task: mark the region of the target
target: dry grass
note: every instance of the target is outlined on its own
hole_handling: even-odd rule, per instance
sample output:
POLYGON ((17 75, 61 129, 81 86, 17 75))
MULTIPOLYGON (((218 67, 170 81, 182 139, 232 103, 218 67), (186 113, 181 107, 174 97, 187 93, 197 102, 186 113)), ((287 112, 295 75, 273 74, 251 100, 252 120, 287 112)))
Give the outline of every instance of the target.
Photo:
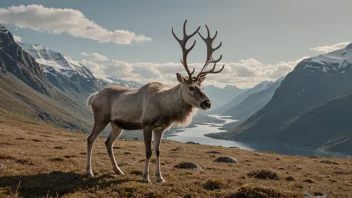
MULTIPOLYGON (((144 167, 144 146, 143 141, 126 141, 118 140, 115 144, 114 150, 117 161, 125 175, 119 176, 114 174, 104 143, 105 139, 99 137, 94 146, 93 155, 93 170, 96 176, 92 178, 85 177, 86 153, 86 134, 74 133, 45 124, 41 125, 11 120, 0 116, 0 162, 7 168, 0 168, 0 197, 27 197, 32 196, 69 197, 182 197, 189 194, 193 197, 288 197, 303 197, 304 192, 312 194, 316 192, 326 193, 331 197, 337 197, 342 198, 352 196, 352 159, 324 158, 315 158, 280 155, 272 153, 247 151, 235 148, 226 148, 218 146, 209 146, 194 144, 186 144, 168 141, 164 141, 161 145, 161 166, 166 183, 154 183, 150 185, 143 183, 141 174, 144 167), (214 156, 221 157, 214 152, 206 153, 210 151, 217 151, 223 156, 235 157, 240 163, 236 164, 218 163, 214 162, 214 156), (195 163, 201 166, 204 170, 190 169, 178 169, 173 166, 186 161, 195 163), (279 176, 281 180, 264 179, 257 179, 258 174, 262 178, 262 173, 269 170, 268 175, 279 176), (319 163, 324 160, 329 160, 337 163, 319 163), (255 173, 255 177, 250 177, 247 173, 255 173), (293 177, 295 181, 285 180, 289 177, 293 177), (124 155, 128 151, 131 155, 124 155)), ((151 180, 155 182, 155 163, 151 163, 151 180)))
POLYGON ((237 191, 236 192, 227 196, 227 198, 276 198, 285 198, 302 197, 302 194, 297 192, 285 191, 282 190, 274 187, 254 186, 250 185, 245 185, 235 190, 237 191))
POLYGON ((261 170, 252 171, 247 174, 249 177, 253 177, 257 179, 268 180, 266 179, 275 180, 280 180, 278 173, 274 171, 270 170, 263 169, 261 170))

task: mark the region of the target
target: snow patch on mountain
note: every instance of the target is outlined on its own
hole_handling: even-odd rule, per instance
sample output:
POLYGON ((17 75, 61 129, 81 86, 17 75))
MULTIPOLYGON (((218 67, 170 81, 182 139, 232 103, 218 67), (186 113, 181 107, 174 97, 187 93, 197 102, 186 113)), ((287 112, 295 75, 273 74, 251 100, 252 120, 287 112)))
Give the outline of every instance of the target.
POLYGON ((274 84, 274 82, 272 81, 265 81, 261 82, 261 83, 256 85, 253 89, 263 90, 268 88, 274 84))
POLYGON ((338 50, 325 54, 314 57, 301 61, 305 63, 304 69, 310 69, 318 71, 325 73, 330 72, 335 72, 339 71, 341 74, 345 73, 345 69, 352 66, 352 42, 343 49, 338 50))
POLYGON ((33 44, 18 42, 19 46, 28 53, 35 58, 38 63, 42 65, 43 72, 48 73, 53 73, 51 74, 60 73, 69 78, 76 74, 78 74, 87 78, 94 78, 90 71, 80 63, 67 56, 64 56, 60 53, 51 50, 38 44, 33 44))

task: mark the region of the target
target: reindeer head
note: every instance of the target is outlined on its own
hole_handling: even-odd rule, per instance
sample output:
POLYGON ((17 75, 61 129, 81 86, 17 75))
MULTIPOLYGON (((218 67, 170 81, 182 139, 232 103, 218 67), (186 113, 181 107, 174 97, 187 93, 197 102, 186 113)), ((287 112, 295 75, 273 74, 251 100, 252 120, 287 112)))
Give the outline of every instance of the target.
POLYGON ((221 69, 215 71, 216 64, 222 59, 222 55, 215 61, 212 56, 213 52, 220 48, 222 44, 222 42, 215 48, 212 47, 212 44, 217 35, 217 30, 215 34, 211 39, 209 30, 207 25, 205 25, 208 35, 206 39, 199 33, 200 25, 196 31, 189 35, 187 35, 186 30, 186 26, 187 20, 185 20, 183 27, 183 40, 179 39, 175 34, 172 27, 172 33, 175 38, 179 43, 181 47, 183 56, 181 62, 185 69, 188 75, 188 77, 182 75, 178 73, 176 75, 178 80, 181 84, 182 92, 182 97, 185 102, 192 106, 206 110, 211 108, 211 102, 204 92, 204 88, 200 85, 205 79, 207 74, 214 73, 219 73, 223 70, 225 65, 223 65, 221 69), (196 41, 194 41, 191 47, 187 49, 186 46, 187 41, 196 34, 197 32, 206 44, 207 48, 207 56, 206 61, 202 69, 196 77, 191 76, 195 73, 194 67, 191 73, 187 64, 187 57, 189 52, 195 47, 196 41), (207 71, 205 70, 210 63, 215 63, 212 69, 207 71))

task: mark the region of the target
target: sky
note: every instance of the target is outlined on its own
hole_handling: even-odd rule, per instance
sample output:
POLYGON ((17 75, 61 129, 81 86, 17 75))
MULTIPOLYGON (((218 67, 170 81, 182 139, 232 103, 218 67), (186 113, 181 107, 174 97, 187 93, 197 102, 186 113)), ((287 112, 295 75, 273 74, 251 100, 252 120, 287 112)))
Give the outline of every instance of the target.
MULTIPOLYGON (((176 72, 187 75, 180 62, 181 57, 181 48, 172 35, 170 28, 174 27, 176 34, 181 37, 183 21, 188 18, 187 29, 188 34, 201 25, 200 32, 205 35, 205 23, 209 26, 212 35, 218 30, 218 35, 214 43, 216 47, 222 41, 222 47, 214 53, 214 59, 223 54, 221 64, 225 64, 225 70, 219 74, 209 74, 203 84, 222 86, 229 85, 234 85, 241 88, 249 88, 262 81, 269 80, 273 81, 284 76, 293 69, 298 62, 305 58, 342 48, 351 42, 352 29, 350 25, 352 18, 352 1, 306 0, 285 1, 279 0, 245 1, 231 0, 214 1, 208 0, 193 0, 165 1, 161 0, 137 1, 108 0, 104 1, 82 0, 39 1, 33 0, 24 1, 10 0, 2 0, 0 4, 0 23, 9 29, 18 41, 42 45, 50 49, 61 53, 81 62, 99 76, 112 76, 126 80, 133 80, 143 83, 154 81, 160 81, 170 85, 176 82, 176 72)), ((189 42, 197 41, 195 48, 188 56, 189 68, 195 68, 198 73, 204 64, 206 57, 206 46, 197 34, 189 42)))

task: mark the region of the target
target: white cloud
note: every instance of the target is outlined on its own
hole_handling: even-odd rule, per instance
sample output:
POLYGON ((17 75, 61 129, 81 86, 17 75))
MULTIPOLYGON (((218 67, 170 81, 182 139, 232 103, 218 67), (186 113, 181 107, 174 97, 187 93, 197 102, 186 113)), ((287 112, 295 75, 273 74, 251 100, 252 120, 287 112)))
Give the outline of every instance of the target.
MULTIPOLYGON (((287 62, 280 61, 274 64, 265 64, 253 59, 249 59, 241 60, 237 62, 221 63, 217 65, 217 69, 221 68, 222 64, 225 64, 225 70, 218 74, 209 74, 204 82, 204 85, 215 85, 220 86, 231 85, 235 85, 242 88, 249 88, 265 80, 269 80, 274 81, 290 72, 298 63, 306 57, 304 57, 295 61, 287 62)), ((154 81, 159 81, 168 85, 173 85, 177 82, 175 73, 180 73, 184 75, 187 75, 182 65, 179 63, 172 62, 162 63, 138 62, 134 63, 124 61, 112 60, 112 62, 104 66, 97 64, 93 64, 92 60, 86 62, 89 63, 89 68, 93 68, 93 72, 105 76, 113 76, 122 79, 136 81, 142 83, 142 84, 154 81)), ((190 69, 195 68, 196 70, 195 76, 201 70, 203 63, 190 63, 189 65, 190 69)))
POLYGON ((152 40, 144 35, 136 35, 136 33, 125 30, 115 30, 111 31, 102 27, 95 22, 86 18, 81 11, 73 9, 51 8, 33 4, 33 5, 24 6, 26 5, 13 6, 6 8, 0 8, 0 23, 8 24, 12 24, 20 28, 24 28, 56 34, 65 33, 75 37, 90 39, 103 43, 130 44, 134 42, 138 43, 152 40))
POLYGON ((101 64, 96 63, 92 61, 84 59, 83 58, 80 62, 94 73, 97 74, 101 74, 104 68, 105 67, 101 64))
POLYGON ((17 42, 22 42, 22 38, 18 36, 14 35, 13 34, 14 41, 17 42))
POLYGON ((321 53, 326 53, 340 49, 341 49, 348 45, 351 42, 340 42, 342 43, 333 44, 335 45, 326 46, 322 46, 311 48, 310 49, 310 50, 321 53))
POLYGON ((105 61, 109 59, 105 56, 98 53, 93 53, 89 54, 84 52, 79 53, 84 56, 88 59, 92 61, 105 61))

